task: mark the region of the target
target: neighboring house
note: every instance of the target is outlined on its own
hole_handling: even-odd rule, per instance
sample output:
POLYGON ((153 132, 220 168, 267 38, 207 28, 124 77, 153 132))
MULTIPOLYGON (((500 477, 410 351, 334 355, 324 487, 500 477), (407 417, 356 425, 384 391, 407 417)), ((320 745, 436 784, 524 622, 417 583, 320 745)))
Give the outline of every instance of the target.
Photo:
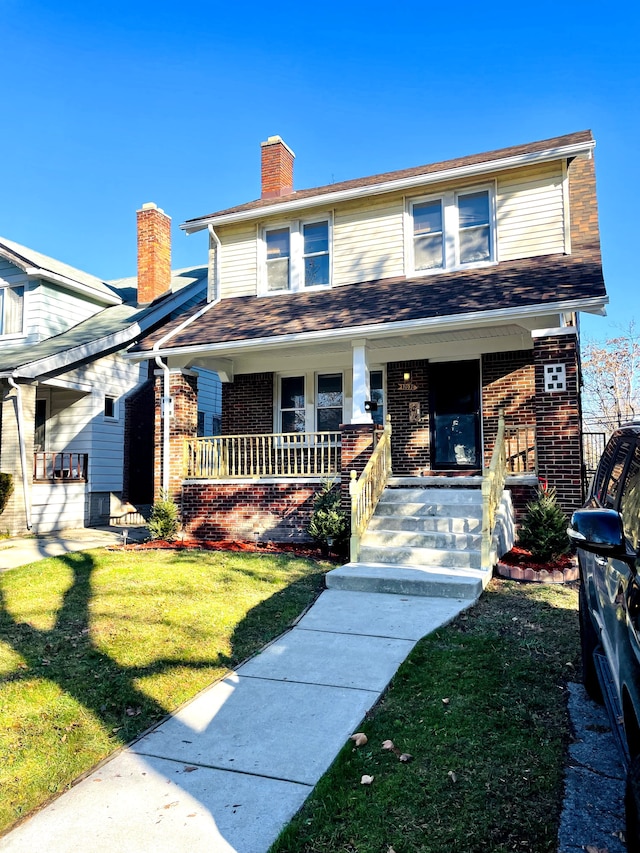
MULTIPOLYGON (((14 534, 30 529, 37 533, 68 527, 109 523, 110 518, 123 512, 123 500, 148 505, 153 499, 154 363, 125 360, 121 353, 143 334, 202 300, 207 288, 207 267, 170 272, 170 253, 158 258, 155 241, 146 239, 147 222, 160 220, 168 234, 169 218, 153 205, 146 205, 138 212, 139 278, 109 283, 0 237, 0 470, 13 474, 15 491, 0 520, 0 530, 14 534)), ((215 404, 217 377, 204 373, 199 404, 206 420, 220 413, 215 404)))
POLYGON ((502 409, 505 422, 507 485, 518 511, 542 479, 555 488, 565 510, 580 505, 582 496, 579 372, 579 311, 602 314, 607 300, 602 274, 591 132, 585 132, 311 189, 294 190, 292 150, 277 136, 262 144, 262 195, 257 201, 186 221, 181 227, 189 233, 209 229, 208 300, 131 349, 129 359, 161 358, 166 365, 163 392, 180 416, 163 418, 157 408, 156 494, 164 485, 180 503, 187 531, 209 538, 303 539, 313 496, 324 477, 341 478, 346 505, 350 470, 361 470, 374 445, 374 426, 391 417, 393 473, 397 484, 462 482, 475 485, 492 458, 502 409), (222 436, 197 439, 195 367, 217 371, 222 381, 222 436))

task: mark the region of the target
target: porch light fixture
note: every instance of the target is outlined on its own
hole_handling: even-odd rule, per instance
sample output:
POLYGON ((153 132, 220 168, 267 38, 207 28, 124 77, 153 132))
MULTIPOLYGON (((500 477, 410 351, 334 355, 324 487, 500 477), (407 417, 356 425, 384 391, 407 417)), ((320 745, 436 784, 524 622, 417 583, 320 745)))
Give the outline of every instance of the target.
POLYGON ((403 373, 403 379, 405 382, 409 382, 411 379, 411 373, 407 371, 403 373))

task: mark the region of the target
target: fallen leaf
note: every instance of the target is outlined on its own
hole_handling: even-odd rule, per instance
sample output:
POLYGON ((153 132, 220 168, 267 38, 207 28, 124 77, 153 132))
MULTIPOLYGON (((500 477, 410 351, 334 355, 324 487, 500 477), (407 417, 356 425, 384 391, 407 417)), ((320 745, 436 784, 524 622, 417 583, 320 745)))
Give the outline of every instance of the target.
POLYGON ((361 778, 361 785, 371 785, 374 779, 374 776, 364 774, 361 778))
POLYGON ((400 762, 407 763, 411 762, 413 760, 413 756, 411 754, 407 753, 401 753, 399 757, 400 762))
POLYGON ((359 732, 354 734, 350 738, 355 744, 356 748, 365 745, 368 741, 366 734, 359 732))
POLYGON ((609 853, 608 848, 601 848, 594 845, 587 845, 586 849, 586 853, 609 853))
POLYGON ((450 703, 450 698, 443 698, 442 701, 443 705, 449 705, 450 703))
POLYGON ((448 776, 454 784, 455 783, 457 782, 457 776, 455 772, 453 771, 448 771, 448 776))
POLYGON ((396 853, 396 852, 392 846, 389 846, 387 852, 388 853, 396 853))
POLYGON ((393 750, 394 748, 394 744, 392 740, 384 740, 382 744, 382 749, 387 750, 393 750))
POLYGON ((136 708, 128 707, 126 710, 126 715, 132 717, 137 716, 141 714, 141 708, 136 708))
POLYGON ((185 766, 182 772, 189 773, 193 772, 199 769, 195 766, 185 766))

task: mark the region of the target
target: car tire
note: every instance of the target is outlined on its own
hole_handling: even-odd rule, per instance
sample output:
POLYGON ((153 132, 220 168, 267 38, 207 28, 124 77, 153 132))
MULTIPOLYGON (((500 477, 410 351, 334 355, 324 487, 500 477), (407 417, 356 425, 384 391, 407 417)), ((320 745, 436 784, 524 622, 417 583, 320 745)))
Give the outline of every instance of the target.
POLYGON ((640 757, 636 756, 631 762, 627 775, 625 799, 626 833, 625 832, 627 849, 628 853, 640 853, 640 757))
POLYGON ((592 623, 588 608, 584 587, 581 583, 579 594, 579 616, 583 682, 588 696, 599 704, 603 703, 602 692, 594 660, 594 653, 598 645, 598 638, 592 623))

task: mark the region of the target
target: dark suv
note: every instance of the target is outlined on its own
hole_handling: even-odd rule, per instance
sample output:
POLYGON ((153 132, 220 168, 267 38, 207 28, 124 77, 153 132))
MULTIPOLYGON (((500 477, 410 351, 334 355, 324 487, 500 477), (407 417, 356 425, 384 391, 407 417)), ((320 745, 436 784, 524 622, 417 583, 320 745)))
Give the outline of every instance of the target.
POLYGON ((584 686, 591 697, 606 704, 628 772, 626 796, 627 846, 630 851, 640 851, 640 581, 640 422, 623 426, 615 432, 606 447, 593 480, 585 507, 573 514, 568 533, 578 552, 581 576, 579 600, 584 686))

